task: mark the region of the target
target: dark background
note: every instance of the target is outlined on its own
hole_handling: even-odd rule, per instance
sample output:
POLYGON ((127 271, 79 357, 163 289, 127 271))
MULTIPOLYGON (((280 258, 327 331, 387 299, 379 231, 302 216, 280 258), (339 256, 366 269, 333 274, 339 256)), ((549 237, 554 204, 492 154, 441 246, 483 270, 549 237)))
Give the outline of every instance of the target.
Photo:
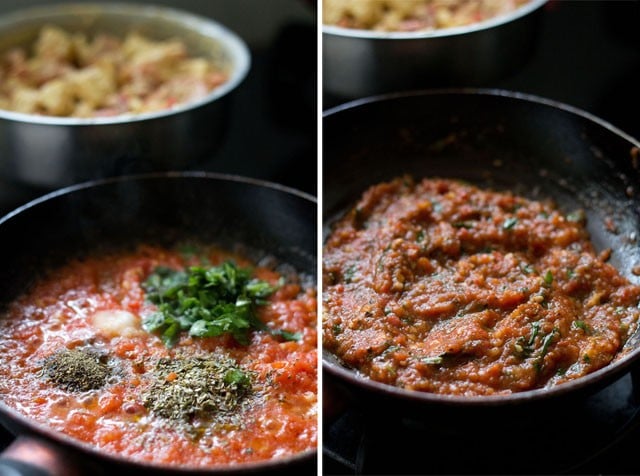
MULTIPOLYGON (((624 1, 552 0, 543 7, 535 49, 524 66, 510 75, 479 86, 527 93, 566 103, 596 115, 640 141, 640 1, 624 1)), ((428 445, 433 435, 410 431, 407 443, 399 452, 395 440, 402 440, 407 427, 387 425, 382 418, 360 415, 361 403, 350 402, 335 419, 325 423, 324 432, 325 449, 324 468, 326 474, 358 474, 358 468, 364 468, 363 474, 391 474, 416 474, 433 471, 442 459, 453 458, 456 474, 473 474, 478 465, 472 461, 464 462, 465 438, 457 442, 463 447, 454 446, 442 454, 428 445), (369 424, 374 437, 386 438, 388 455, 396 465, 382 463, 383 457, 377 458, 375 454, 385 450, 379 446, 364 444, 377 463, 362 463, 357 449, 362 443, 362 432, 369 424)), ((591 415, 586 415, 575 439, 557 447, 558 455, 584 442, 585 447, 595 441, 597 450, 580 455, 569 470, 556 473, 558 467, 544 467, 545 458, 552 459, 552 455, 539 454, 534 443, 529 449, 529 457, 521 461, 518 474, 530 474, 535 467, 535 473, 593 475, 640 474, 637 451, 640 438, 637 389, 629 394, 630 378, 626 376, 607 392, 597 395, 591 415), (603 419, 617 420, 602 426, 608 433, 599 433, 588 421, 601 414, 603 419)), ((495 454, 485 455, 496 464, 486 464, 499 471, 502 461, 510 462, 514 456, 500 452, 500 442, 495 440, 495 454)), ((553 431, 551 421, 563 415, 547 415, 548 429, 544 421, 529 430, 545 440, 545 431, 553 431)), ((323 91, 323 109, 327 110, 346 101, 323 91)), ((467 84, 443 84, 442 87, 465 87, 467 84)), ((518 435, 500 435, 500 438, 516 439, 518 435)), ((480 430, 470 428, 462 434, 472 434, 480 430)))
MULTIPOLYGON (((251 52, 251 68, 246 79, 233 93, 228 132, 222 147, 208 160, 194 168, 202 170, 249 176, 283 184, 315 195, 317 190, 317 60, 316 10, 309 1, 298 0, 136 0, 135 3, 164 5, 213 18, 239 35, 247 44, 251 52)), ((18 206, 48 191, 37 190, 0 180, 0 216, 18 206)), ((87 0, 0 0, 0 15, 23 8, 61 3, 91 3, 87 0)))
MULTIPOLYGON (((636 0, 619 1, 615 0, 596 1, 586 0, 550 0, 542 9, 535 49, 525 65, 508 76, 479 86, 487 88, 496 88, 528 93, 556 100, 585 110, 602 118, 635 137, 640 139, 640 90, 638 86, 640 79, 640 2, 636 0)), ((345 102, 345 98, 336 98, 324 91, 323 110, 345 102)), ((440 85, 444 87, 464 87, 469 85, 464 83, 440 85)))

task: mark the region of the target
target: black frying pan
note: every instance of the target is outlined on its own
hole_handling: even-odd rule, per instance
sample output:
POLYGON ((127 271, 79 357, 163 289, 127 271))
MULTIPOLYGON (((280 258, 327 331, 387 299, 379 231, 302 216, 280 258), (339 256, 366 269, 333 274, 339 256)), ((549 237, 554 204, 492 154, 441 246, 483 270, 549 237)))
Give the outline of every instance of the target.
MULTIPOLYGON (((347 210, 368 186, 407 173, 420 177, 451 177, 500 190, 508 189, 532 198, 550 197, 566 212, 583 207, 587 213, 589 230, 597 251, 610 247, 613 251, 610 262, 635 284, 640 280, 631 270, 640 263, 640 170, 640 143, 607 123, 585 112, 552 101, 510 92, 486 90, 445 90, 394 94, 359 100, 326 111, 323 120, 323 212, 326 236, 333 220, 347 210), (607 232, 603 220, 611 217, 617 229, 616 233, 607 232)), ((459 423, 461 416, 499 421, 528 416, 539 419, 546 405, 568 404, 593 393, 625 374, 640 357, 640 336, 634 335, 628 343, 629 352, 626 357, 588 376, 556 387, 500 396, 460 397, 408 391, 371 381, 346 368, 328 352, 323 352, 323 366, 329 382, 336 381, 355 393, 361 404, 410 417, 424 416, 431 422, 439 418, 447 422, 452 414, 459 423)))
MULTIPOLYGON (((257 254, 268 254, 314 280, 316 272, 316 203, 313 197, 288 188, 260 181, 230 176, 201 173, 172 173, 113 179, 74 186, 36 200, 0 219, 0 284, 0 305, 11 301, 48 266, 55 266, 72 257, 106 248, 130 246, 138 241, 167 245, 187 239, 209 242, 231 247, 241 243, 257 254)), ((178 470, 159 465, 136 463, 101 452, 93 447, 51 430, 3 404, 0 399, 0 422, 21 438, 0 457, 0 474, 18 466, 22 474, 120 474, 204 474, 269 473, 286 474, 315 473, 316 451, 309 451, 292 457, 259 463, 238 464, 213 471, 193 469, 178 470), (39 464, 40 468, 24 465, 25 461, 39 464), (43 463, 49 472, 41 473, 43 463)))

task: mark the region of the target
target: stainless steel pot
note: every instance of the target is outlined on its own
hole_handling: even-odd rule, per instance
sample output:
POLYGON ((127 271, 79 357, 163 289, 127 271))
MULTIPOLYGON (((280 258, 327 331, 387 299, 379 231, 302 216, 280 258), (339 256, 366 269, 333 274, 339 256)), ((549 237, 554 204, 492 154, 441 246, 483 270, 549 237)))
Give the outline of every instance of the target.
POLYGON ((340 98, 352 98, 413 88, 456 86, 479 86, 502 77, 521 66, 529 56, 535 43, 539 13, 547 0, 533 0, 509 14, 466 26, 419 32, 385 32, 351 29, 323 24, 323 84, 325 92, 340 98))
POLYGON ((94 118, 66 118, 24 114, 0 109, 0 177, 17 183, 51 189, 86 180, 131 173, 184 169, 212 156, 224 138, 230 93, 236 89, 250 70, 250 52, 241 38, 223 26, 209 19, 169 8, 155 6, 109 3, 58 5, 25 10, 0 17, 0 51, 33 42, 43 24, 53 24, 74 32, 106 32, 121 36, 134 29, 154 39, 177 37, 184 41, 191 54, 201 55, 232 66, 230 80, 200 100, 181 105, 170 110, 134 115, 94 118))

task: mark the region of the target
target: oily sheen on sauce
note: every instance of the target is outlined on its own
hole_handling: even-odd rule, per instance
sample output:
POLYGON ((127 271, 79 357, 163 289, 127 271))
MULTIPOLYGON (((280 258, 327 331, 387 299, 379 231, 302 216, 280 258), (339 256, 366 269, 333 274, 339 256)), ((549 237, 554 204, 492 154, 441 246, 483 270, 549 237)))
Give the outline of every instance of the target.
POLYGON ((608 253, 595 254, 586 229, 584 213, 580 210, 565 215, 550 202, 534 201, 510 193, 485 190, 453 180, 400 178, 370 187, 348 213, 335 223, 323 248, 323 345, 347 365, 374 380, 411 390, 465 396, 505 394, 560 384, 585 375, 609 364, 620 355, 623 345, 636 328, 639 314, 640 287, 631 284, 607 261, 608 253))

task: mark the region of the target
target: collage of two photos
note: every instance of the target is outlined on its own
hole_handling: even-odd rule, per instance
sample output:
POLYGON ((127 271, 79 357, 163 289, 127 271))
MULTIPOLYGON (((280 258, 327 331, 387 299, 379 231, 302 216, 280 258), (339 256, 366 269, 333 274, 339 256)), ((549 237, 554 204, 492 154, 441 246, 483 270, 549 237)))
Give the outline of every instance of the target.
POLYGON ((640 309, 640 217, 638 203, 640 137, 638 77, 640 2, 632 0, 122 0, 9 0, 0 3, 0 243, 0 364, 0 475, 42 476, 140 474, 416 475, 421 474, 638 474, 633 450, 640 438, 637 376, 640 309))

